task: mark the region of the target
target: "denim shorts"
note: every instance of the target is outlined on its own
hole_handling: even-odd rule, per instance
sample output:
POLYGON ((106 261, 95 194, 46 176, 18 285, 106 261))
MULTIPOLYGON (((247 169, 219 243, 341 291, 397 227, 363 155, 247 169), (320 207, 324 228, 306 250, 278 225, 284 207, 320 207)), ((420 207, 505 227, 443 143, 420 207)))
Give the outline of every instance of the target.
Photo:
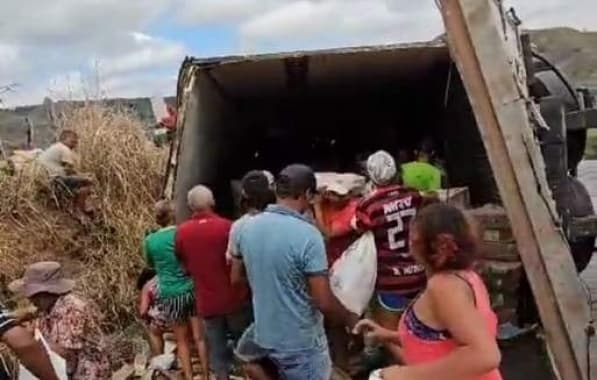
POLYGON ((246 363, 255 362, 268 357, 269 351, 259 346, 255 341, 255 327, 252 323, 245 331, 239 340, 236 347, 234 353, 239 360, 246 363))
POLYGON ((211 369, 217 376, 228 376, 230 372, 233 362, 233 354, 230 342, 234 343, 240 338, 244 331, 251 322, 252 318, 252 312, 250 307, 246 307, 239 311, 231 314, 204 319, 205 332, 211 369))
POLYGON ((239 341, 235 352, 236 356, 243 362, 256 362, 266 358, 271 360, 275 365, 281 379, 286 380, 329 380, 332 373, 332 364, 326 339, 322 339, 322 343, 315 348, 311 349, 284 352, 262 348, 255 342, 254 329, 254 325, 251 325, 245 332, 239 341))
POLYGON ((287 352, 272 351, 269 356, 276 365, 281 379, 288 380, 330 380, 332 373, 332 363, 327 343, 325 345, 311 349, 287 352))

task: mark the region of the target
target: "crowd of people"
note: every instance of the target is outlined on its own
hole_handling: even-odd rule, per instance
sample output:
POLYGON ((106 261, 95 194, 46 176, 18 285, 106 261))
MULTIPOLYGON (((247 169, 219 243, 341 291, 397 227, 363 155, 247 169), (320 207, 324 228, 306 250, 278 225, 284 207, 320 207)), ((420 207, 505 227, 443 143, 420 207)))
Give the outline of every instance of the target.
MULTIPOLYGON (((256 170, 248 172, 241 181, 241 216, 235 223, 217 214, 214 195, 208 187, 200 184, 189 190, 187 202, 192 214, 189 220, 175 226, 171 202, 162 200, 155 205, 155 221, 159 228, 146 236, 142 244, 147 267, 139 277, 140 313, 147 324, 153 356, 163 353, 165 330, 173 331, 179 362, 185 380, 193 379, 192 352, 196 348, 205 380, 210 372, 219 380, 229 379, 237 361, 249 379, 330 380, 333 362, 348 363, 348 342, 375 341, 364 346, 363 358, 382 351, 390 360, 371 374, 371 379, 422 380, 433 378, 461 380, 499 380, 500 353, 496 343, 497 319, 490 306, 489 297, 481 278, 473 270, 477 249, 476 232, 460 209, 438 201, 434 193, 441 185, 441 172, 428 163, 428 150, 420 149, 416 161, 399 166, 391 155, 382 150, 370 156, 365 164, 370 189, 358 199, 341 185, 318 189, 314 171, 304 164, 287 165, 275 178, 268 172, 256 170), (340 256, 361 234, 373 231, 377 253, 377 284, 366 316, 351 313, 332 292, 328 273, 340 256)), ((98 315, 91 303, 73 294, 73 282, 63 276, 59 263, 37 263, 27 269, 23 278, 12 284, 10 289, 29 298, 43 314, 38 327, 54 351, 67 360, 70 379, 108 379, 109 362, 96 329, 98 315)), ((2 335, 40 379, 54 379, 45 352, 3 312, 0 321, 2 335)))
MULTIPOLYGON (((310 167, 298 164, 287 166, 275 179, 266 171, 250 171, 241 181, 241 217, 234 223, 216 214, 214 196, 209 188, 200 184, 188 192, 188 204, 193 217, 176 227, 167 227, 147 236, 144 250, 157 275, 157 305, 168 323, 178 322, 181 315, 192 321, 195 311, 200 319, 199 334, 176 334, 179 346, 188 347, 193 340, 198 347, 202 361, 220 380, 229 378, 235 358, 242 363, 245 374, 252 379, 330 379, 333 361, 348 359, 332 351, 342 351, 356 335, 365 335, 376 340, 398 365, 389 365, 371 375, 386 379, 424 379, 435 377, 454 379, 501 379, 498 369, 500 357, 495 338, 498 322, 489 305, 489 298, 481 279, 472 269, 476 252, 476 237, 473 229, 460 209, 439 202, 432 192, 441 186, 439 170, 427 166, 425 151, 421 149, 418 162, 401 174, 392 155, 381 151, 370 156, 365 167, 372 187, 364 197, 356 199, 339 184, 318 191, 315 174, 310 167), (333 263, 365 231, 374 232, 378 262, 377 285, 367 320, 350 312, 332 292, 328 275, 333 263), (181 286, 190 280, 194 285, 192 295, 166 294, 168 287, 160 282, 173 280, 181 286), (149 243, 173 228, 161 248, 149 243), (171 264, 161 266, 154 258, 158 248, 171 264), (183 313, 191 299, 197 304, 192 311, 183 313), (171 273, 163 279, 163 271, 171 273)), ((178 353, 181 365, 189 362, 190 349, 185 348, 178 353)))

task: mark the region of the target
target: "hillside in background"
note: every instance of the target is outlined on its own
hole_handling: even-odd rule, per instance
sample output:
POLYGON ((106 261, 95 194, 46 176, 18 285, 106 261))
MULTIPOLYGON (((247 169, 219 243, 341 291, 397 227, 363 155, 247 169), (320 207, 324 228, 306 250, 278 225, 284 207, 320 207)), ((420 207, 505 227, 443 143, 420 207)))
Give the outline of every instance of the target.
POLYGON ((569 28, 552 28, 554 29, 537 30, 531 32, 531 39, 536 46, 538 51, 548 58, 578 87, 584 86, 593 88, 597 88, 597 32, 583 32, 569 28))

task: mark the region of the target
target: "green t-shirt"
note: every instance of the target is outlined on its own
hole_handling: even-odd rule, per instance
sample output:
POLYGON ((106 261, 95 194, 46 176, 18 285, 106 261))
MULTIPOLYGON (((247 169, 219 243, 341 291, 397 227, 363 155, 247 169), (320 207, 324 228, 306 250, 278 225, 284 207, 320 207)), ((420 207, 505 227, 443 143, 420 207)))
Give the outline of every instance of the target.
POLYGON ((161 298, 170 298, 179 296, 193 290, 193 280, 184 273, 182 267, 175 254, 175 242, 176 226, 171 226, 159 230, 147 236, 144 242, 144 250, 147 262, 149 266, 156 270, 158 281, 158 296, 161 298))
POLYGON ((426 192, 436 191, 441 189, 441 179, 442 175, 440 170, 434 166, 426 162, 415 161, 402 165, 402 174, 403 184, 406 186, 411 187, 419 191, 426 192))

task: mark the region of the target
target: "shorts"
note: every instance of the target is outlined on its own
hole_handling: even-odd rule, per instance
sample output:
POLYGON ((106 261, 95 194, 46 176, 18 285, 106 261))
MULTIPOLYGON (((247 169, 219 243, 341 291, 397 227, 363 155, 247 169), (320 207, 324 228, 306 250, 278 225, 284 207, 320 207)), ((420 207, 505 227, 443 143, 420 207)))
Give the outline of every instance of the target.
POLYGON ((276 365, 277 369, 280 374, 280 378, 287 380, 330 380, 332 373, 332 362, 327 344, 326 343, 315 348, 297 351, 285 352, 274 351, 270 352, 269 356, 276 365))
POLYGON ((163 314, 164 320, 169 324, 174 324, 187 322, 191 317, 196 316, 196 310, 195 299, 193 291, 189 291, 178 296, 167 298, 157 298, 156 305, 163 314))
POLYGON ((157 305, 152 305, 149 309, 147 315, 147 323, 150 328, 163 331, 167 330, 169 328, 168 321, 165 314, 161 308, 157 305))
POLYGON ((394 313, 401 313, 409 306, 412 301, 412 298, 406 297, 395 293, 385 292, 377 292, 376 297, 377 305, 381 307, 383 310, 394 313))
POLYGON ((92 182, 88 178, 80 176, 73 175, 71 176, 57 176, 52 179, 52 182, 56 189, 60 191, 65 192, 68 194, 72 194, 82 187, 91 186, 92 182))
POLYGON ((320 345, 315 348, 302 350, 284 352, 264 348, 255 343, 254 327, 253 323, 245 332, 239 341, 234 354, 242 361, 246 363, 257 362, 267 359, 271 360, 275 366, 275 371, 278 373, 280 378, 287 380, 329 380, 332 374, 332 363, 326 339, 322 339, 320 345))
POLYGON ((255 362, 259 361, 268 357, 269 351, 265 349, 258 345, 255 341, 255 327, 252 323, 245 331, 240 338, 237 344, 236 348, 234 352, 235 356, 241 361, 247 363, 255 362))
POLYGON ((238 341, 245 330, 251 324, 252 318, 252 311, 250 305, 236 312, 222 316, 208 318, 204 318, 205 334, 206 339, 209 350, 209 357, 211 369, 216 375, 221 377, 228 376, 232 367, 234 355, 229 343, 230 341, 234 342, 238 341))

